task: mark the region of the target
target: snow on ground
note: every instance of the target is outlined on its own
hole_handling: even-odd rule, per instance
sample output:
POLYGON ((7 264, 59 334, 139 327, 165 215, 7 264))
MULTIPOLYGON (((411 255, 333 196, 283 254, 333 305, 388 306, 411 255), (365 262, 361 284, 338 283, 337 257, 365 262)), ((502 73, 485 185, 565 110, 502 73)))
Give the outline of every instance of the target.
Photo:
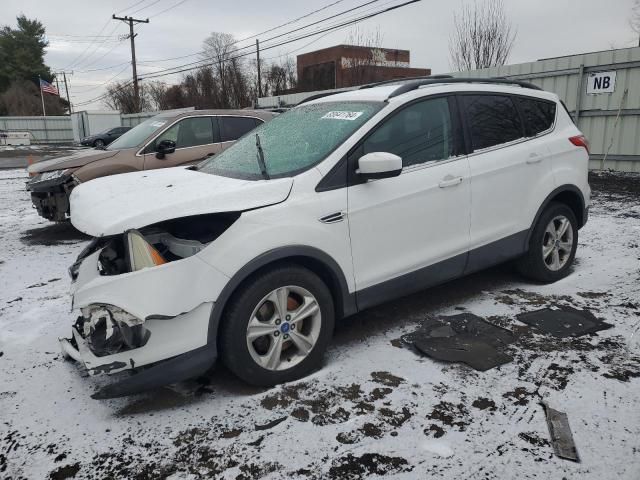
POLYGON ((531 285, 514 274, 509 267, 500 267, 363 312, 339 324, 324 367, 304 380, 266 390, 250 388, 219 367, 207 377, 125 399, 94 401, 88 396, 109 378, 87 378, 58 354, 57 337, 69 335, 70 322, 67 269, 86 241, 68 225, 55 225, 38 218, 24 189, 24 171, 0 171, 0 478, 242 478, 330 478, 355 479, 387 475, 394 478, 525 478, 640 479, 640 280, 640 176, 595 177, 595 202, 588 225, 581 232, 576 267, 569 277, 551 286, 531 285), (413 330, 427 315, 452 314, 468 311, 518 333, 519 339, 510 349, 514 362, 480 373, 462 365, 436 362, 402 346, 398 337, 413 330), (555 305, 569 305, 589 310, 615 326, 592 336, 562 340, 532 332, 514 318, 517 313, 555 305), (540 398, 567 414, 582 462, 576 463, 554 457, 540 398))

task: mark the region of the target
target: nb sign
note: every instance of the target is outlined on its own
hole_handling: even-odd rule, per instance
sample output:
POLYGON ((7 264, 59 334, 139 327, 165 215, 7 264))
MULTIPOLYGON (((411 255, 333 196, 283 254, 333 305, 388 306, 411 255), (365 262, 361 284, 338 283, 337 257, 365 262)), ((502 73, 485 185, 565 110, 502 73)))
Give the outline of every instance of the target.
POLYGON ((593 94, 612 93, 615 91, 616 71, 610 71, 608 72, 596 72, 588 74, 587 87, 587 94, 593 94))

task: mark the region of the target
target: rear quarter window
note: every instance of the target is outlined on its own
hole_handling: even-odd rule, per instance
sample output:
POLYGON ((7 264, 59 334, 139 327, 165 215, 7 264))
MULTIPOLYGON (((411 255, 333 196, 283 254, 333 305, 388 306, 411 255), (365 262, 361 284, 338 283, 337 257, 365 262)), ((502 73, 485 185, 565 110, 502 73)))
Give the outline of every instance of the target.
POLYGON ((224 116, 219 117, 221 134, 221 142, 234 141, 238 139, 248 132, 254 129, 257 124, 253 118, 247 117, 240 117, 224 116))
POLYGON ((556 104, 552 102, 530 98, 519 97, 515 100, 518 104, 524 120, 527 137, 532 137, 548 130, 552 127, 555 121, 556 113, 556 104))
POLYGON ((475 151, 514 141, 524 136, 524 130, 520 116, 513 101, 509 96, 495 95, 463 95, 464 106, 471 137, 473 150, 475 151))

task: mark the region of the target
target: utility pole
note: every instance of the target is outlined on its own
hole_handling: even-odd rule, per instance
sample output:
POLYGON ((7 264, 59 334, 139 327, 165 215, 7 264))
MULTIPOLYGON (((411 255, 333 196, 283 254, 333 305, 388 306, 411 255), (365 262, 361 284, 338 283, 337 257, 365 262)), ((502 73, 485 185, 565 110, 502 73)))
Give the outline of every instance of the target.
MULTIPOLYGON (((69 94, 68 84, 66 76, 68 72, 68 74, 73 75, 73 71, 70 72, 60 71, 59 72, 55 72, 56 76, 56 83, 58 86, 58 75, 63 75, 65 89, 67 101, 68 101, 69 109, 69 114, 73 113, 71 102, 69 94)), ((59 85, 58 87, 58 91, 60 91, 59 85)))
MULTIPOLYGON (((70 98, 69 93, 67 80, 66 76, 66 72, 62 72, 63 74, 64 81, 66 94, 68 103, 69 105, 69 113, 71 114, 73 113, 73 109, 70 98)), ((70 73, 73 74, 73 72, 70 73)))
POLYGON ((261 78, 261 71, 260 58, 259 41, 260 40, 256 39, 256 43, 257 65, 257 71, 258 93, 258 98, 262 97, 261 78))
POLYGON ((134 93, 136 104, 136 109, 140 111, 141 102, 140 101, 139 89, 137 73, 136 67, 135 46, 135 36, 138 34, 134 34, 133 25, 136 23, 149 23, 149 19, 144 20, 126 16, 124 17, 118 17, 113 13, 112 18, 116 20, 120 20, 124 22, 129 24, 130 31, 130 35, 132 62, 134 93))

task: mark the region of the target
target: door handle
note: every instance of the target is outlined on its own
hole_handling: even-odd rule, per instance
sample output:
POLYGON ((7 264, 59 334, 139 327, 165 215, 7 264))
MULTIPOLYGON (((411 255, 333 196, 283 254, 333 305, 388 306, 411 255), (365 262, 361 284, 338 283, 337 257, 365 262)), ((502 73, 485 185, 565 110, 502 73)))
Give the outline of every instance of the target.
POLYGON ((541 162, 543 157, 539 154, 535 153, 531 153, 526 161, 527 164, 534 164, 539 163, 541 162))
POLYGON ((463 180, 464 179, 460 176, 458 177, 454 177, 450 175, 446 175, 439 183, 438 186, 441 188, 445 188, 459 185, 463 180))
POLYGON ((208 153, 207 152, 206 157, 211 157, 217 154, 214 152, 210 152, 212 153, 208 153))

